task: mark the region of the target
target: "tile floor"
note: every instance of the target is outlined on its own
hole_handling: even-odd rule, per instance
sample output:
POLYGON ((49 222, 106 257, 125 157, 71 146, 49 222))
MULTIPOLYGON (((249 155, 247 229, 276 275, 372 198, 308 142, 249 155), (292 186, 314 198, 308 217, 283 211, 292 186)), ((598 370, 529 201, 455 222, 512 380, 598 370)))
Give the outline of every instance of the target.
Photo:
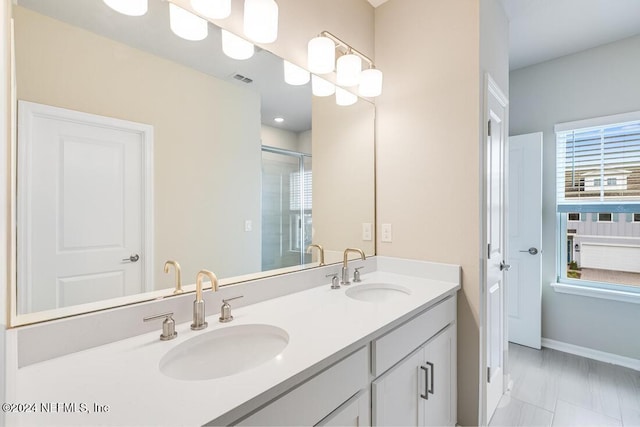
POLYGON ((510 391, 503 396, 489 425, 493 427, 500 426, 608 426, 640 427, 640 372, 633 370, 549 349, 536 350, 510 343, 509 350, 510 369, 512 384, 510 391))

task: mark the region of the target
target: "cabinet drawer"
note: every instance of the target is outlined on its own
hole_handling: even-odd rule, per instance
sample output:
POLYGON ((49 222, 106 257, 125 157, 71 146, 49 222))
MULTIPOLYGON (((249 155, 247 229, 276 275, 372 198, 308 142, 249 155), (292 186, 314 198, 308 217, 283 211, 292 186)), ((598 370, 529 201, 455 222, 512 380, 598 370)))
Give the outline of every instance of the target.
POLYGON ((383 373, 434 335, 456 319, 456 297, 455 295, 441 302, 381 337, 372 342, 372 373, 376 377, 383 373))
POLYGON ((239 426, 304 425, 314 425, 368 385, 368 354, 367 347, 363 347, 354 353, 307 381, 241 421, 234 424, 239 426))

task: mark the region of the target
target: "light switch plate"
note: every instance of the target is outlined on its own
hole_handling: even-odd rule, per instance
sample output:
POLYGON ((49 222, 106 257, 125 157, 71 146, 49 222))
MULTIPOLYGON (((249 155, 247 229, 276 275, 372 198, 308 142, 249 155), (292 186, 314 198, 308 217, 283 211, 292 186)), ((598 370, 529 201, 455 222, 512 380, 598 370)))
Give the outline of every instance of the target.
POLYGON ((372 224, 370 223, 362 223, 362 240, 365 241, 371 241, 372 239, 372 224))
POLYGON ((381 228, 382 226, 381 242, 385 242, 388 243, 392 242, 392 225, 390 224, 382 224, 381 228))
POLYGON ((252 221, 250 220, 245 220, 244 228, 245 232, 249 232, 252 231, 252 221))

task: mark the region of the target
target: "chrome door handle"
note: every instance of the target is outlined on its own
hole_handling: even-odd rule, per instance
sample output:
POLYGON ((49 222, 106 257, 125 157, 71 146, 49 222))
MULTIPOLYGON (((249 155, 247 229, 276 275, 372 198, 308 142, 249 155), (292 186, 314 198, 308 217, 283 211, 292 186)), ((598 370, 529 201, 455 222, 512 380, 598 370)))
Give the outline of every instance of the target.
POLYGON ((507 271, 509 270, 511 266, 503 261, 499 264, 500 271, 507 271))
POLYGON ((531 255, 535 255, 538 254, 538 249, 534 247, 532 247, 527 250, 521 250, 518 252, 523 252, 523 253, 527 252, 531 255))
POLYGON ((123 262, 130 262, 134 263, 138 261, 140 258, 141 257, 137 254, 132 254, 130 257, 122 259, 123 262))

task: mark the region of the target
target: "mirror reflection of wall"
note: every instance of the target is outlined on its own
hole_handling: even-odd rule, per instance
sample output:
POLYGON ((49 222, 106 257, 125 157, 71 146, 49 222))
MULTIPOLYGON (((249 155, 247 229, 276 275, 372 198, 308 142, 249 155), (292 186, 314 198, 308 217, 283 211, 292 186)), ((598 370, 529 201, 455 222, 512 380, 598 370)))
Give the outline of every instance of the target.
MULTIPOLYGON (((112 241, 112 258, 124 272, 134 264, 141 269, 140 285, 124 292, 117 275, 101 281, 84 270, 78 273, 85 281, 60 273, 46 302, 38 301, 29 275, 18 272, 18 297, 21 313, 43 310, 175 286, 173 275, 162 271, 165 260, 173 259, 180 262, 185 285, 193 282, 197 271, 206 267, 231 284, 234 277, 312 262, 305 250, 309 243, 320 243, 337 253, 349 246, 365 247, 367 254, 374 254, 373 242, 362 242, 362 222, 373 222, 373 105, 363 100, 355 107, 366 111, 368 125, 351 129, 350 114, 327 98, 322 119, 312 119, 310 86, 288 86, 282 80, 282 60, 259 48, 252 59, 240 62, 213 55, 211 44, 203 48, 202 42, 187 42, 174 36, 168 28, 167 1, 149 1, 149 16, 132 19, 109 10, 101 0, 75 1, 20 0, 14 7, 17 99, 151 128, 153 137, 149 176, 153 178, 148 198, 153 201, 149 216, 142 221, 153 226, 140 240, 153 242, 146 254, 142 243, 136 248, 112 241), (369 161, 353 170, 336 172, 353 155, 352 164, 369 161), (324 175, 348 184, 343 188, 320 187, 335 184, 324 175), (86 283, 103 283, 99 292, 82 287, 86 283), (139 254, 139 261, 122 267, 123 260, 139 254), (272 121, 276 115, 291 115, 284 124, 272 121), (333 238, 322 224, 330 224, 340 238, 333 238), (160 19, 157 27, 140 19, 160 19), (342 140, 342 147, 329 140, 335 136, 342 140), (250 84, 237 76, 252 76, 250 84), (347 232, 339 230, 343 226, 356 228, 347 232), (333 210, 336 204, 342 204, 342 210, 333 210), (270 210, 279 214, 268 219, 270 210), (312 157, 314 177, 310 178, 312 157)), ((88 203, 66 204, 66 218, 79 217, 86 226, 81 235, 92 235, 88 203)), ((219 43, 219 29, 210 24, 208 44, 219 43)), ((69 195, 68 183, 89 180, 76 178, 61 182, 69 195)), ((35 216, 25 205, 17 216, 35 216)), ((53 177, 63 169, 56 166, 51 171, 53 177)), ((18 255, 19 269, 27 257, 18 255)), ((107 196, 94 198, 105 203, 107 196)), ((125 174, 120 179, 132 183, 125 174)))

